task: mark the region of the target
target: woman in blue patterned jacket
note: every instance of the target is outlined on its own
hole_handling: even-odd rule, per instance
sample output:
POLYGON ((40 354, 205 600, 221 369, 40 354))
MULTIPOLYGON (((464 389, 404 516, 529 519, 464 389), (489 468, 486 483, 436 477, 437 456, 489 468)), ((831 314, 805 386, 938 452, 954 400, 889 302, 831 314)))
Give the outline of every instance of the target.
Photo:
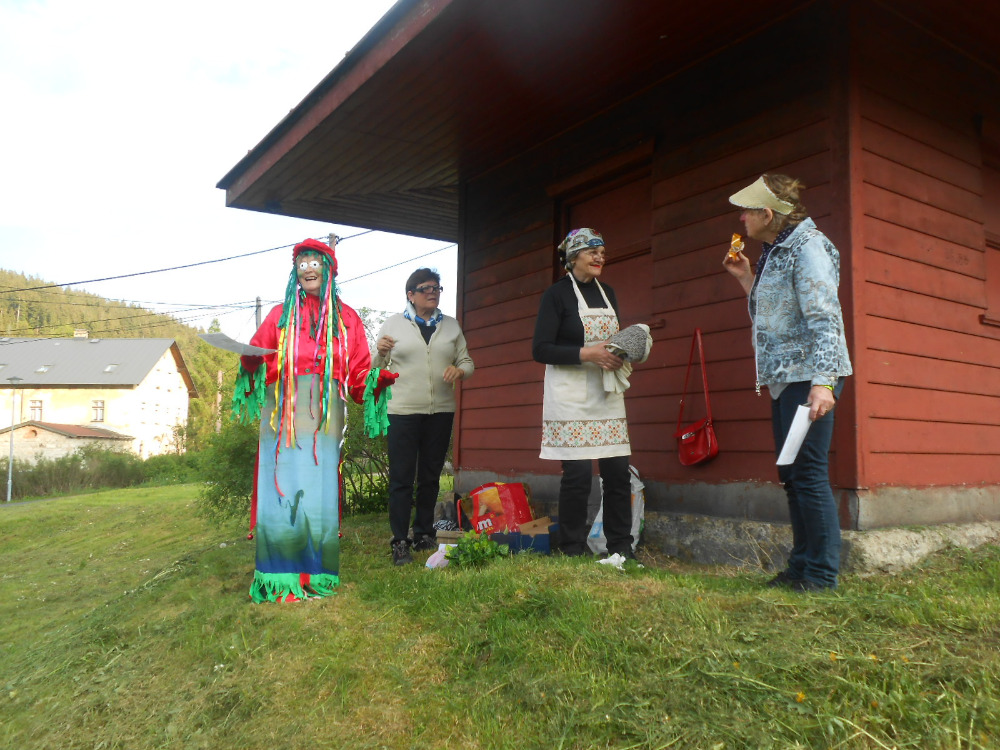
POLYGON ((767 583, 771 586, 786 586, 801 592, 836 588, 838 579, 841 541, 838 511, 829 481, 828 458, 834 423, 834 409, 846 376, 852 374, 838 294, 840 259, 836 248, 809 217, 799 198, 804 187, 799 181, 784 175, 765 175, 730 197, 730 202, 742 209, 740 217, 749 238, 762 242, 762 252, 754 271, 744 253, 726 254, 724 268, 738 280, 748 296, 757 373, 757 392, 765 384, 772 399, 772 423, 776 449, 779 453, 799 404, 808 404, 812 423, 794 463, 779 467, 779 476, 787 493, 794 544, 785 569, 767 583))

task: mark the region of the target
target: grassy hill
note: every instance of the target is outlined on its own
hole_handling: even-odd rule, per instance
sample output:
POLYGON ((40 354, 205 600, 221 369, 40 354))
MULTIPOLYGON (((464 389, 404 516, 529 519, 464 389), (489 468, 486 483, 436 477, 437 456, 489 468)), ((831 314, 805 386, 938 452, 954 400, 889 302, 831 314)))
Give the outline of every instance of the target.
POLYGON ((329 599, 292 605, 251 605, 247 598, 254 552, 241 527, 209 528, 195 515, 195 486, 120 491, 0 506, 0 746, 12 748, 677 748, 988 748, 1000 738, 1000 550, 952 551, 901 577, 845 578, 840 593, 800 595, 763 588, 764 575, 690 566, 641 555, 646 568, 624 573, 578 559, 520 556, 476 570, 391 567, 383 515, 345 520, 340 593, 329 599))

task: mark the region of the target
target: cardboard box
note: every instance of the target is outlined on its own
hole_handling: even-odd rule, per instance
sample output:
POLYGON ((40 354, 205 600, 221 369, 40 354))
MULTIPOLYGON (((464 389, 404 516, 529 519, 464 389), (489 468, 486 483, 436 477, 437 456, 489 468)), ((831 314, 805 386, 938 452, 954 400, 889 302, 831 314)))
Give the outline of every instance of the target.
POLYGON ((494 533, 489 537, 500 544, 507 544, 512 552, 531 550, 546 555, 551 553, 551 542, 558 528, 558 524, 552 522, 550 518, 546 517, 521 525, 519 532, 494 533))
POLYGON ((457 544, 459 540, 465 535, 466 531, 464 530, 454 530, 448 531, 438 530, 435 534, 437 543, 453 544, 457 544))

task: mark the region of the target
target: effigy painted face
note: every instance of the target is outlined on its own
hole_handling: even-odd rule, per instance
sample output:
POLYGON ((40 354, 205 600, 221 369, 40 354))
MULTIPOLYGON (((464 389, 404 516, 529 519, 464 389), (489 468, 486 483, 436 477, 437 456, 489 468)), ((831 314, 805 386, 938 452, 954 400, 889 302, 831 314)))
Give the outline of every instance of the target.
POLYGON ((318 254, 309 252, 303 252, 295 259, 297 276, 300 287, 309 295, 318 296, 322 287, 323 273, 323 262, 318 254))

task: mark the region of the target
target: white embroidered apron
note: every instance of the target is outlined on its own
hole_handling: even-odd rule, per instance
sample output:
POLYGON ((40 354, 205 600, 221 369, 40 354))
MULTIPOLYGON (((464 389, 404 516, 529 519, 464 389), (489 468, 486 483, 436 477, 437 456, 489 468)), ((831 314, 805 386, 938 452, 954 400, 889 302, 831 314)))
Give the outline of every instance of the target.
MULTIPOLYGON (((540 459, 575 460, 631 455, 623 393, 605 392, 603 370, 593 362, 576 365, 546 365, 543 404, 543 430, 540 459)), ((599 282, 595 281, 606 304, 605 308, 588 308, 575 279, 571 278, 584 331, 585 347, 603 341, 620 330, 616 314, 599 282)))

